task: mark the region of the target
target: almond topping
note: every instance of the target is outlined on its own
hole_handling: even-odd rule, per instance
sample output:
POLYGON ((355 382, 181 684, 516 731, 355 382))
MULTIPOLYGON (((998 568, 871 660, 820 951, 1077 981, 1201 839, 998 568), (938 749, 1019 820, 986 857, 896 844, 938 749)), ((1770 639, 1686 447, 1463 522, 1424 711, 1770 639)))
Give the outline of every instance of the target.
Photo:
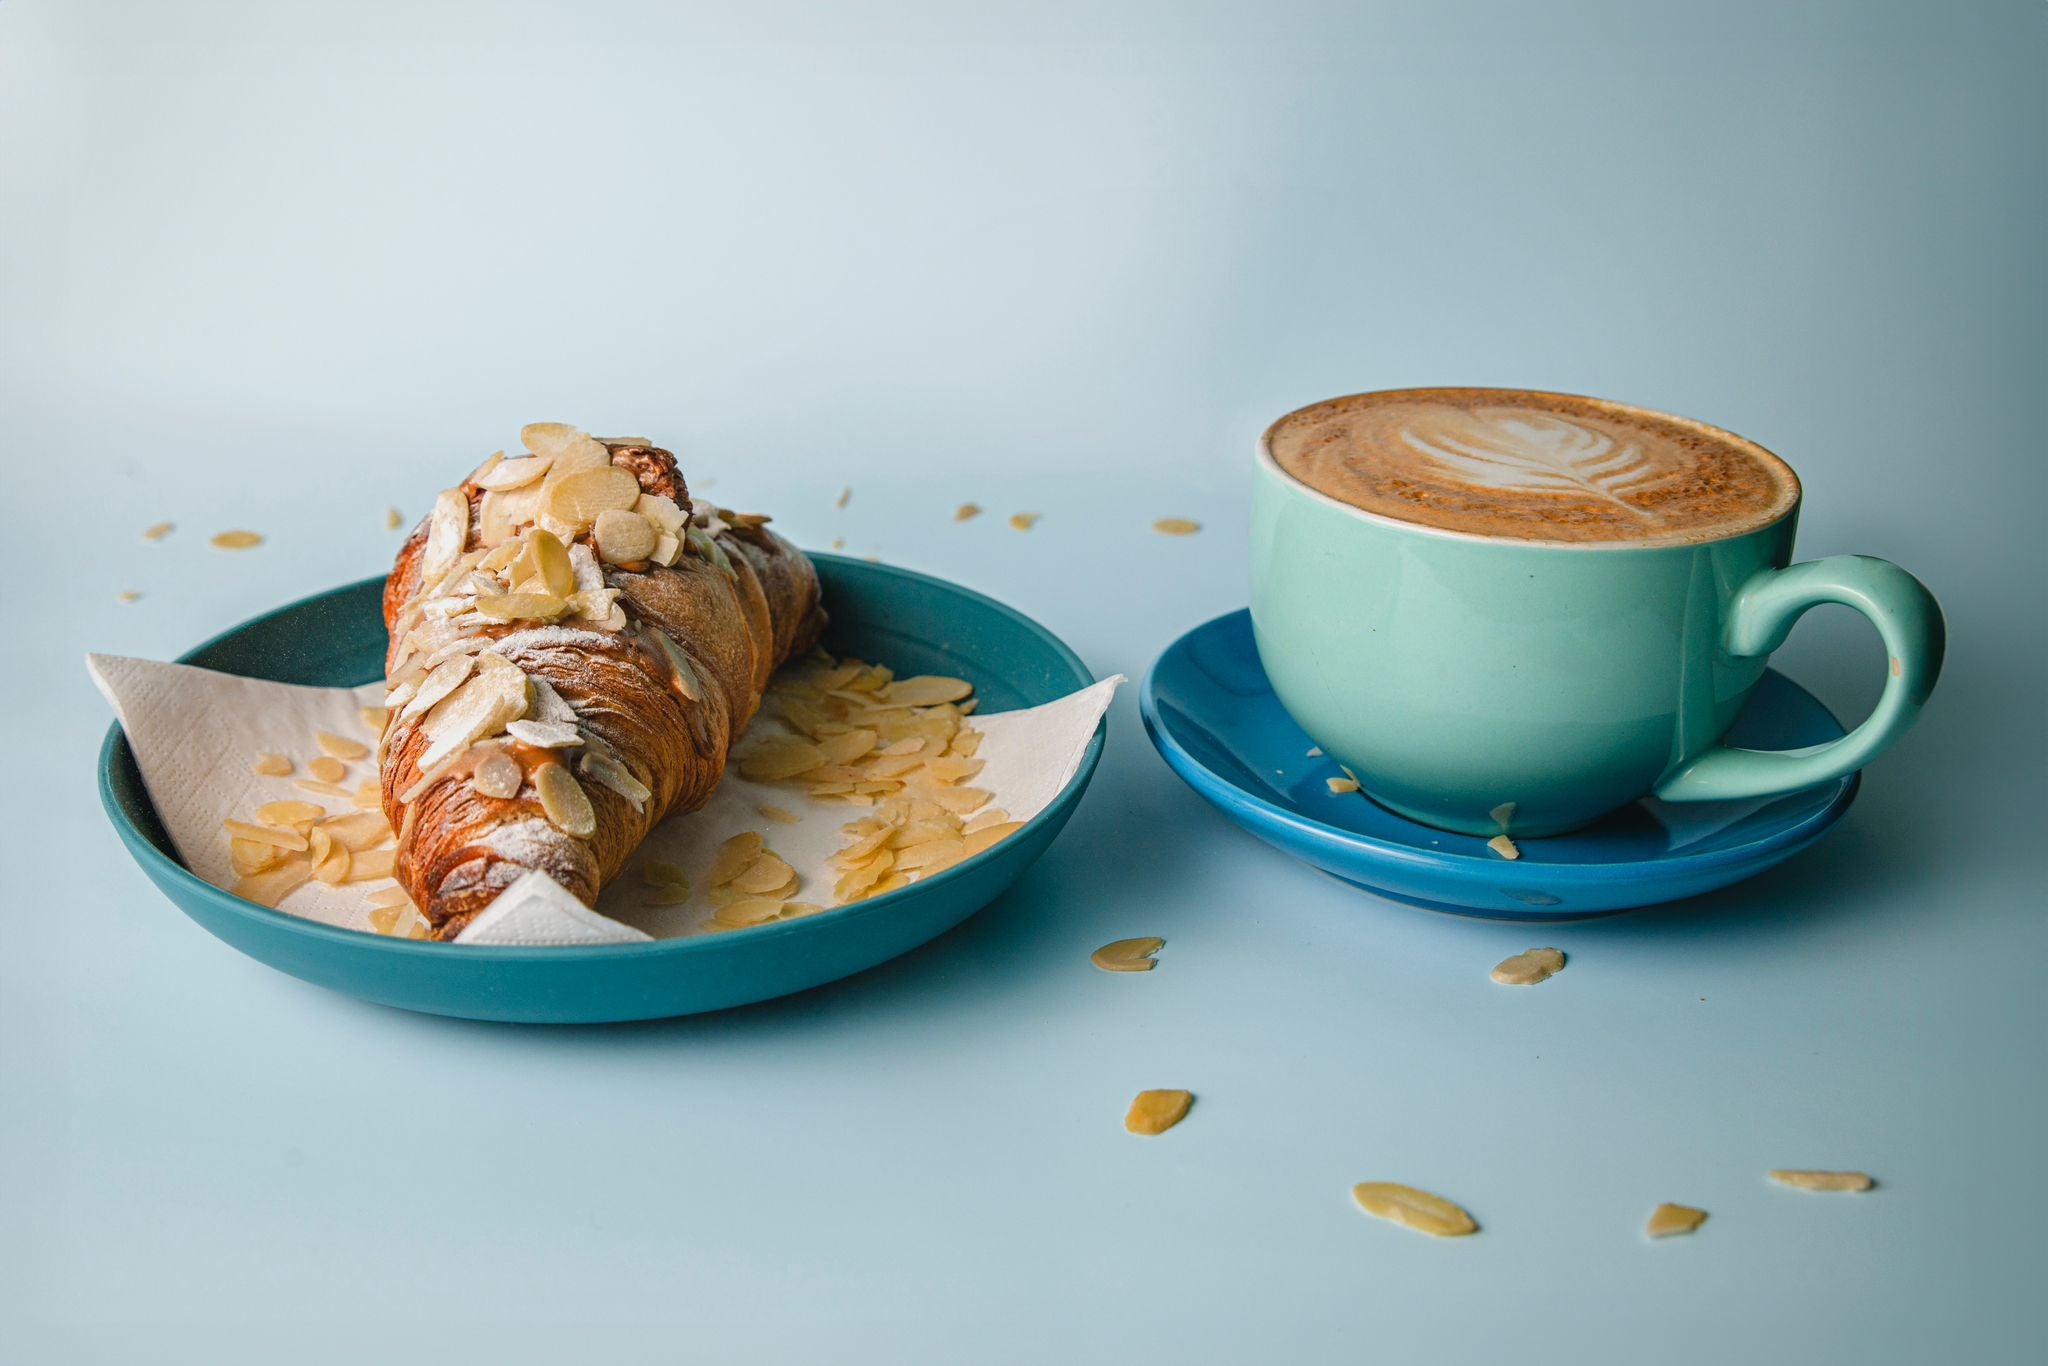
POLYGON ((548 594, 526 593, 506 593, 477 599, 476 609, 484 618, 497 621, 532 620, 553 622, 568 614, 569 604, 562 598, 548 594))
POLYGON ((963 679, 939 676, 917 676, 896 681, 886 686, 881 692, 888 703, 898 706, 921 707, 959 701, 972 694, 973 686, 963 679))
POLYGON ((506 460, 496 465, 475 480, 480 487, 488 490, 501 491, 523 487, 541 478, 553 462, 552 456, 527 456, 506 460))
POLYGON ((643 561, 651 557, 656 548, 658 535, 655 525, 635 512, 614 508, 607 508, 596 515, 592 534, 598 550, 605 561, 615 564, 625 564, 643 561))
POLYGON ((289 776, 294 766, 288 757, 278 753, 261 753, 252 768, 253 773, 265 776, 289 776))
MULTIPOLYGON (((504 748, 494 749, 480 760, 472 775, 472 785, 480 795, 496 799, 510 799, 517 796, 524 782, 524 774, 518 762, 504 748)), ((524 724, 516 721, 511 725, 524 724)))
POLYGON ((587 795, 570 772, 560 764, 550 762, 542 765, 535 771, 534 780, 541 806, 549 821, 563 832, 579 838, 587 838, 596 832, 596 815, 587 795))
POLYGON ((211 538, 211 544, 217 548, 229 550, 240 550, 253 548, 262 544, 264 539, 260 534, 245 530, 229 530, 217 534, 211 538))
POLYGON ((438 495, 429 520, 429 527, 421 562, 422 581, 428 585, 436 584, 452 570, 465 551, 469 529, 470 503, 460 489, 446 489, 438 495))
POLYGON ((570 475, 548 489, 543 505, 544 512, 565 524, 578 528, 589 527, 603 511, 630 509, 641 494, 637 479, 627 470, 608 465, 570 475))
POLYGON ((822 766, 826 760, 824 752, 817 746, 806 741, 777 737, 755 746, 741 761, 740 770, 744 777, 760 781, 770 781, 794 776, 822 766))
POLYGON ((544 749, 555 749, 582 746, 585 738, 575 725, 557 721, 514 720, 506 724, 506 732, 521 743, 544 749))

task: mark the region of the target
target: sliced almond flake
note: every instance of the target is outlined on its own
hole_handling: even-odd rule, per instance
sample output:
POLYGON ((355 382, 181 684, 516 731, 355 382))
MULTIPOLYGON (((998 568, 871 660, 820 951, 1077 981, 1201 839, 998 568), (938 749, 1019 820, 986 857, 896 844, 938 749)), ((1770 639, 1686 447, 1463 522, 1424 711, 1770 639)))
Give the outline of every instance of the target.
POLYGON ((534 620, 544 622, 553 622, 568 614, 570 606, 565 599, 549 594, 515 592, 477 599, 476 610, 486 619, 492 621, 534 620))
POLYGON ((265 804, 257 809, 256 818, 265 825, 282 828, 289 828, 301 822, 318 820, 326 814, 325 809, 317 804, 295 800, 283 800, 265 804))
POLYGON ((1803 1190, 1821 1192, 1867 1192, 1875 1186, 1874 1179, 1866 1173, 1851 1171, 1784 1169, 1773 1169, 1768 1172, 1769 1179, 1779 1184, 1803 1190))
POLYGON ((368 915, 369 923, 378 934, 389 937, 396 937, 398 923, 405 907, 399 904, 373 906, 368 915))
POLYGON ((922 675, 893 681, 882 690, 883 697, 889 704, 898 706, 923 707, 959 701, 971 695, 973 688, 966 680, 943 676, 922 675))
POLYGON ((348 880, 353 856, 345 845, 331 844, 325 856, 315 861, 314 876, 327 885, 340 885, 348 880))
POLYGON ((1188 1090, 1146 1090, 1138 1093, 1131 1103, 1125 1119, 1125 1128, 1132 1134, 1143 1136, 1157 1136, 1172 1128, 1184 1119, 1190 1108, 1193 1097, 1188 1090))
POLYGON ((752 864, 731 879, 731 885, 740 891, 758 895, 770 892, 781 887, 796 875, 789 864, 773 853, 764 851, 752 864))
POLYGON ((816 747, 825 757, 826 765, 848 765, 875 749, 878 737, 875 731, 867 729, 855 729, 818 741, 816 747))
POLYGON ((493 472, 505 459, 505 452, 501 449, 486 457, 478 466, 473 469, 464 482, 471 484, 479 483, 493 472))
POLYGON ((594 437, 593 439, 608 447, 653 448, 654 444, 651 438, 643 436, 626 436, 622 437, 594 437))
POLYGON ((933 799, 943 808, 962 817, 977 810, 989 800, 991 794, 984 789, 965 787, 938 788, 933 794, 933 799))
POLYGON ((238 875, 249 876, 273 866, 288 855, 289 851, 276 845, 235 837, 230 838, 230 856, 231 866, 238 875))
POLYGON ((607 465, 602 468, 587 469, 556 480, 551 478, 543 496, 542 512, 567 526, 579 528, 589 527, 603 511, 630 509, 640 496, 639 482, 629 470, 607 465))
POLYGON ((1508 831, 1518 806, 1516 802, 1510 801, 1498 804, 1489 811, 1489 817, 1504 833, 1508 831))
POLYGON ((374 778, 362 784, 352 796, 352 804, 358 808, 369 810, 381 810, 382 799, 380 782, 374 778))
POLYGON ((515 490, 485 493, 479 506, 480 539, 487 547, 497 547, 512 539, 521 529, 534 521, 540 510, 541 487, 530 485, 515 490))
POLYGON ((1024 822, 1011 820, 985 827, 975 831, 966 837, 967 853, 971 856, 986 850, 1023 827, 1024 822))
MULTIPOLYGON (((964 727, 953 736, 948 746, 948 753, 966 757, 971 757, 977 754, 982 738, 981 732, 964 727)), ((979 699, 970 699, 969 706, 979 699)))
POLYGON ((595 782, 627 800, 638 811, 643 809, 653 793, 632 772, 619 755, 607 746, 603 748, 590 748, 581 757, 577 765, 579 770, 595 782))
POLYGON ((700 678, 681 646, 663 630, 649 627, 647 633, 666 658, 674 672, 674 682, 677 689, 688 701, 700 701, 703 695, 703 686, 700 678))
POLYGON ((396 862, 396 850, 392 848, 372 848, 367 850, 352 853, 346 880, 351 883, 377 880, 393 876, 396 862))
POLYGON ((575 725, 557 721, 522 720, 507 722, 505 729, 512 738, 524 744, 547 750, 582 746, 585 738, 575 725))
POLYGON ((429 528, 421 561, 423 580, 429 584, 437 583, 453 569, 464 554, 468 538, 470 505, 466 496, 458 489, 447 489, 438 494, 429 521, 429 528))
POLYGON ((523 487, 540 479, 553 462, 552 457, 531 455, 502 461, 474 480, 483 489, 501 491, 523 487))
POLYGON ((376 890, 365 897, 365 904, 376 908, 410 906, 410 898, 403 888, 394 887, 376 890))
POLYGON ((967 843, 958 837, 928 841, 904 848, 897 853, 895 866, 898 871, 913 871, 920 870, 937 871, 951 866, 967 856, 967 843))
POLYGON ((175 524, 168 521, 154 524, 145 529, 142 534, 145 539, 153 542, 160 541, 172 533, 175 529, 175 524))
MULTIPOLYGON (((892 833, 891 828, 886 826, 869 833, 861 835, 827 860, 834 866, 844 868, 851 867, 883 849, 892 833)), ((848 830, 853 830, 859 823, 849 823, 848 830)))
POLYGON ((732 836, 721 845, 707 876, 708 885, 716 887, 731 882, 754 863, 763 852, 763 838, 758 832, 746 831, 732 836))
POLYGON ((380 812, 361 812, 325 818, 315 828, 326 833, 331 841, 356 852, 372 848, 391 839, 393 833, 380 812))
POLYGON ((666 567, 673 566, 681 556, 683 541, 674 534, 663 532, 657 535, 655 546, 649 557, 653 562, 666 567))
POLYGON ((580 429, 569 424, 552 422, 527 423, 521 430, 520 439, 523 447, 534 454, 552 457, 568 447, 584 435, 580 429))
POLYGON ((826 908, 820 904, 790 901, 783 904, 781 918, 786 920, 801 918, 820 913, 826 908))
POLYGON ((687 871, 675 864, 658 860, 650 860, 643 864, 640 871, 643 883, 650 886, 690 885, 687 871))
POLYGON ((253 825, 249 822, 228 817, 220 823, 227 828, 227 834, 238 840, 249 840, 254 844, 272 844, 282 850, 305 851, 305 838, 295 829, 271 829, 266 825, 253 825))
POLYGON ((926 741, 919 737, 909 737, 889 744, 878 752, 885 757, 896 757, 919 754, 925 747, 926 741))
POLYGON ((574 724, 577 719, 576 711, 546 679, 536 675, 530 675, 529 682, 531 693, 531 703, 528 714, 532 719, 540 721, 556 721, 574 724))
POLYGON ((999 808, 988 808, 978 812, 966 821, 963 827, 963 834, 973 835, 993 826, 1010 822, 1009 815, 999 808))
POLYGON ((643 493, 634 503, 633 510, 656 526, 659 531, 673 537, 680 537, 688 519, 686 513, 672 500, 663 495, 643 493))
POLYGON ((1369 1182, 1353 1186, 1354 1201, 1366 1212, 1416 1231, 1438 1237, 1468 1236, 1477 1230, 1477 1224, 1466 1211, 1443 1197, 1405 1185, 1383 1182, 1369 1182))
POLYGON ((366 729, 375 734, 381 734, 388 724, 391 713, 390 708, 383 706, 366 706, 358 709, 359 719, 366 729))
POLYGON ((473 653, 459 653, 437 664, 420 684, 412 697, 405 701, 399 714, 400 721, 427 713, 463 685, 477 667, 477 655, 473 653))
MULTIPOLYGON (((524 773, 519 763, 504 748, 494 748, 480 760, 471 775, 471 784, 480 795, 490 798, 504 800, 516 797, 524 784, 524 773)), ((525 724, 515 721, 511 725, 525 724)))
POLYGON ((1495 836, 1487 841, 1487 846, 1503 858, 1512 861, 1520 858, 1519 848, 1509 836, 1502 834, 1495 836))
POLYGON ((294 780, 293 786, 297 789, 318 795, 353 801, 354 794, 346 787, 336 783, 315 779, 294 780))
POLYGON ((773 805, 760 805, 756 807, 757 814, 765 818, 778 823, 793 825, 800 823, 801 818, 782 807, 773 805))
POLYGON ((1021 531, 1028 531, 1039 521, 1042 514, 1031 512, 1013 513, 1008 520, 1009 525, 1014 529, 1021 531))
POLYGON ((309 761, 307 767, 308 774, 314 779, 324 783, 337 784, 347 775, 347 767, 340 760, 328 755, 320 755, 309 761))
POLYGON ((1100 947, 1091 954, 1091 962, 1101 970, 1122 973, 1150 971, 1158 965, 1153 957, 1164 945, 1164 939, 1159 937, 1136 937, 1113 941, 1100 947))
POLYGON ((742 776, 756 781, 770 781, 796 776, 822 766, 827 758, 819 746, 803 740, 777 737, 755 745, 741 761, 740 768, 742 776))
POLYGON ((923 772, 943 782, 954 783, 976 776, 984 767, 984 761, 956 756, 941 756, 930 760, 925 764, 923 772))
POLYGON ((835 508, 844 509, 850 501, 852 494, 850 487, 842 488, 842 490, 835 501, 835 508))
POLYGON ((403 525, 404 520, 399 510, 394 506, 389 506, 385 515, 385 529, 394 531, 400 529, 403 525))
POLYGON ((1348 777, 1330 777, 1325 780, 1329 792, 1338 795, 1354 793, 1360 791, 1360 785, 1356 779, 1348 777))
POLYGON ((978 504, 971 502, 960 504, 953 514, 953 520, 957 523, 969 520, 981 514, 983 510, 978 504))
POLYGON ((535 528, 525 536, 527 572, 539 576, 549 594, 565 598, 578 589, 577 576, 567 547, 560 538, 542 528, 535 528))
POLYGON ((1201 524, 1194 520, 1176 517, 1157 519, 1152 525, 1153 530, 1160 534, 1172 536, 1186 536, 1200 532, 1201 524))
POLYGON ((140 600, 142 596, 141 592, 134 590, 123 590, 116 596, 121 603, 131 604, 140 600))
POLYGON ((266 752, 260 753, 252 768, 253 773, 264 776, 288 777, 294 768, 291 761, 285 754, 266 752))
POLYGON ((311 862, 302 857, 285 860, 266 870, 240 879, 231 890, 235 896, 275 909, 291 892, 311 879, 313 868, 311 862))
POLYGON ((1647 1236, 1654 1238, 1692 1234, 1709 1218, 1707 1212, 1701 1209, 1672 1203, 1662 1203, 1652 1212, 1645 1229, 1647 1236))
POLYGON ((529 694, 526 676, 514 665, 493 653, 480 656, 478 672, 430 711, 421 723, 432 743, 417 761, 421 770, 431 770, 466 749, 472 742, 499 732, 508 722, 525 714, 529 694))
POLYGON ((1562 969, 1566 962, 1566 957, 1560 950, 1553 948, 1532 948, 1503 960, 1493 968, 1490 975, 1495 982, 1506 985, 1533 985, 1546 980, 1562 969))
POLYGON ((551 824, 565 833, 580 838, 588 838, 596 831, 596 813, 587 795, 567 768, 558 763, 543 763, 533 774, 537 794, 543 810, 551 824))
POLYGON ((607 508, 596 514, 593 524, 592 537, 602 559, 613 564, 631 564, 647 560, 653 555, 660 534, 652 522, 633 511, 617 508, 607 508))
POLYGON ((1307 757, 1322 757, 1324 753, 1323 749, 1319 746, 1312 746, 1307 752, 1307 757))
POLYGON ((780 917, 785 903, 779 899, 761 898, 750 898, 719 908, 713 915, 719 923, 735 927, 749 927, 765 923, 780 917))
POLYGON ((242 550, 260 546, 264 539, 260 534, 245 530, 231 530, 218 533, 212 537, 210 543, 216 548, 228 550, 242 550))

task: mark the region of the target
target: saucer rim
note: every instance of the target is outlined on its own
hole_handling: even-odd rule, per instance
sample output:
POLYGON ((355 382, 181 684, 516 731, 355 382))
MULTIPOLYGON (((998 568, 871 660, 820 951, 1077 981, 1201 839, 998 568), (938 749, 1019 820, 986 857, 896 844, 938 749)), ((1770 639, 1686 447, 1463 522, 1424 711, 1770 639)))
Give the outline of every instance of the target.
MULTIPOLYGON (((1282 827, 1309 844, 1349 854, 1362 853, 1390 863, 1459 879, 1482 876, 1491 884, 1502 867, 1541 867, 1545 877, 1581 885, 1630 879, 1633 869, 1656 869, 1660 874, 1687 869, 1711 870, 1749 864, 1779 852, 1793 854, 1839 820, 1853 802, 1861 786, 1861 770, 1830 781, 1840 790, 1819 810, 1748 843, 1699 853, 1675 853, 1621 862, 1527 860, 1527 851, 1541 851, 1552 836, 1516 839, 1526 858, 1514 861, 1453 851, 1430 852, 1336 827, 1260 797, 1203 763, 1182 745, 1158 713, 1157 678, 1162 665, 1176 649, 1200 633, 1242 617, 1245 636, 1251 633, 1249 607, 1218 615, 1179 633, 1151 662, 1139 687, 1139 710, 1148 736, 1167 764, 1196 791, 1231 815, 1242 814, 1243 823, 1282 827)), ((1839 729, 1847 730, 1827 705, 1781 671, 1769 670, 1814 701, 1839 729)), ((1389 810, 1388 814, 1422 829, 1435 829, 1389 810)), ((1478 837, 1443 831, 1449 837, 1474 840, 1478 837)))

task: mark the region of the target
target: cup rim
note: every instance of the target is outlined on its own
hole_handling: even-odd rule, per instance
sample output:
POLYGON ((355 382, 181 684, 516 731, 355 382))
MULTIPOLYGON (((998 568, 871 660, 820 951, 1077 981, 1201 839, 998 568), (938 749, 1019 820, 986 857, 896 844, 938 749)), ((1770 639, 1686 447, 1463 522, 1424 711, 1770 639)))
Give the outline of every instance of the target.
POLYGON ((1292 491, 1364 521, 1425 536, 1497 546, 1599 552, 1682 549, 1722 544, 1772 529, 1795 517, 1803 506, 1803 483, 1790 463, 1760 443, 1710 423, 1637 405, 1588 395, 1537 389, 1464 385, 1434 385, 1360 391, 1303 404, 1273 420, 1260 435, 1254 461, 1292 491), (1589 404, 1616 412, 1673 423, 1744 448, 1780 469, 1790 482, 1791 496, 1779 514, 1757 524, 1723 534, 1697 538, 1677 537, 1608 541, 1575 541, 1494 535, 1435 526, 1364 509, 1309 486, 1280 467, 1270 448, 1273 435, 1280 425, 1303 413, 1356 399, 1440 395, 1450 393, 1511 395, 1589 404))

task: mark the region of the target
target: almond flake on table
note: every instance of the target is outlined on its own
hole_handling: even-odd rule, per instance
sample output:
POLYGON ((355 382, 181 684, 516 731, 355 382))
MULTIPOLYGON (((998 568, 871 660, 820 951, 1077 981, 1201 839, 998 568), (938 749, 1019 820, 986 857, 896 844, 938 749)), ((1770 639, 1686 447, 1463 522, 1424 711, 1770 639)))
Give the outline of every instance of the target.
POLYGON ((395 506, 387 507, 385 518, 385 529, 390 530, 399 530, 403 525, 403 518, 400 512, 395 506))
POLYGON ((1019 512, 1011 515, 1008 519, 1008 524, 1014 529, 1021 531, 1029 531, 1040 519, 1043 514, 1032 512, 1019 512))
POLYGON ((1567 960, 1563 952, 1555 948, 1546 947, 1529 949, 1504 959, 1491 970, 1492 981, 1505 985, 1533 985, 1544 981, 1561 971, 1567 960))
POLYGON ((1125 1118, 1127 1132, 1142 1136, 1157 1136, 1174 1127, 1184 1119, 1192 1103, 1192 1093, 1184 1089, 1142 1090, 1133 1100, 1125 1118))
POLYGON ((848 506, 852 495, 851 487, 844 487, 835 501, 835 508, 843 509, 848 506))
POLYGON ((253 548, 263 544, 264 538, 258 533, 246 530, 229 530, 218 533, 211 538, 210 544, 216 548, 230 550, 240 550, 253 548))
POLYGON ((1347 777, 1332 777, 1325 780, 1328 790, 1333 794, 1343 794, 1354 793, 1360 791, 1360 786, 1355 778, 1347 777))
POLYGON ((136 590, 124 590, 118 594, 118 601, 125 603, 133 603, 141 600, 142 594, 136 590))
POLYGON ((1202 525, 1193 519, 1170 517, 1156 520, 1152 525, 1152 529, 1157 533, 1170 536, 1185 536, 1198 533, 1202 525))
POLYGON ((1847 1171, 1785 1169, 1772 1169, 1768 1173, 1771 1180, 1779 1184, 1798 1189, 1820 1192, 1868 1192, 1875 1184, 1873 1178, 1863 1172, 1847 1171))
POLYGON ((153 542, 160 541, 172 533, 175 529, 175 523, 164 521, 152 525, 146 528, 142 534, 145 539, 153 542))
POLYGON ((1518 860, 1520 856, 1519 848, 1507 834, 1501 834, 1493 837, 1487 841, 1487 847, 1506 860, 1518 860))
POLYGON ((1154 956, 1164 945, 1165 939, 1154 936, 1121 939, 1105 944, 1091 954, 1091 962, 1098 968, 1108 972, 1123 973, 1151 971, 1158 965, 1154 956))
POLYGON ((967 502, 960 505, 953 514, 953 522, 964 522, 980 515, 983 510, 977 503, 967 502))
POLYGON ((1467 1211, 1441 1196, 1399 1183, 1369 1182, 1353 1186, 1353 1198, 1362 1210, 1374 1216, 1435 1237, 1461 1237, 1477 1232, 1477 1225, 1467 1211))
POLYGON ((1701 1226, 1709 1216, 1706 1211, 1693 1207, 1670 1203, 1662 1203, 1652 1212, 1645 1230, 1647 1237, 1658 1238, 1691 1234, 1701 1226))

